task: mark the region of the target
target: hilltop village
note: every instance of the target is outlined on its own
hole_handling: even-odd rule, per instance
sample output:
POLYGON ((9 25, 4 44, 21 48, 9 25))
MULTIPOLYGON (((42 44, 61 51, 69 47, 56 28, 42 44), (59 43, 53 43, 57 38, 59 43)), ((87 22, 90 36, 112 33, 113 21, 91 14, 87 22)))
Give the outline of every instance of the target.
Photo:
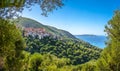
POLYGON ((31 28, 24 28, 23 31, 23 36, 27 37, 31 35, 33 37, 34 37, 38 36, 39 38, 40 39, 46 36, 50 36, 51 34, 47 32, 46 31, 44 28, 35 28, 29 27, 31 28))

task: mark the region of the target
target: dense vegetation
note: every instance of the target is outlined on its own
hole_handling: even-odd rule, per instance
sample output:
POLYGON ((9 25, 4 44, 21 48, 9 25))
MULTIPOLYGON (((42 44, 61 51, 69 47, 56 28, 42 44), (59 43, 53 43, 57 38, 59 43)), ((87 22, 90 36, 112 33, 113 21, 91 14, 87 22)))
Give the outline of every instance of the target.
POLYGON ((44 54, 42 55, 38 53, 31 54, 29 53, 24 52, 25 56, 25 61, 23 62, 27 64, 24 64, 22 70, 20 71, 67 71, 66 67, 67 68, 68 68, 67 64, 69 64, 69 59, 62 58, 60 59, 53 55, 48 54, 44 54))
POLYGON ((2 70, 4 69, 6 71, 19 71, 21 68, 22 52, 25 47, 25 42, 24 42, 21 34, 19 30, 20 29, 17 29, 15 25, 9 21, 8 20, 0 19, 0 70, 4 71, 2 70))
POLYGON ((71 70, 75 67, 70 65, 75 65, 87 62, 88 61, 93 59, 97 59, 99 57, 101 49, 99 49, 87 43, 80 41, 74 40, 68 39, 70 40, 61 40, 58 38, 57 37, 55 38, 52 36, 45 37, 41 39, 38 39, 38 37, 34 37, 36 38, 29 36, 30 37, 26 37, 26 40, 27 48, 25 48, 24 40, 23 39, 20 32, 13 23, 14 22, 9 22, 11 21, 1 19, 0 30, 5 30, 3 31, 2 31, 0 35, 2 40, 0 42, 1 49, 0 50, 1 51, 0 54, 1 54, 0 59, 1 60, 0 65, 0 70, 5 71, 25 71, 23 70, 30 71, 38 71, 43 70, 56 71, 67 71, 69 67, 70 71, 71 70), (27 52, 23 51, 26 50, 27 50, 27 52), (8 33, 5 33, 6 32, 8 33))
MULTIPOLYGON (((88 62, 86 62, 89 57, 93 57, 91 59, 95 57, 90 55, 94 55, 94 51, 98 52, 99 49, 95 48, 96 47, 91 47, 87 45, 85 46, 78 44, 81 42, 75 41, 73 42, 72 40, 68 42, 69 41, 57 40, 56 38, 46 37, 42 39, 36 39, 37 37, 35 38, 29 37, 26 39, 28 48, 27 46, 26 50, 28 51, 24 51, 24 42, 19 31, 15 26, 14 24, 11 24, 11 22, 7 20, 0 19, 1 22, 0 27, 1 34, 0 35, 0 70, 5 71, 120 71, 120 48, 119 49, 120 41, 119 32, 120 26, 119 28, 120 16, 120 10, 116 11, 114 16, 113 17, 109 22, 110 23, 106 26, 106 30, 104 30, 108 33, 109 39, 107 43, 107 47, 102 51, 100 58, 97 59, 98 60, 93 60, 88 62), (75 65, 78 63, 75 63, 81 61, 82 58, 86 63, 78 65, 75 65), (83 57, 80 56, 82 55, 83 57), (81 57, 80 59, 78 58, 81 57), (61 49, 61 53, 60 51, 61 49), (14 33, 15 32, 17 33, 14 33), (42 48, 43 47, 45 48, 42 48), (77 62, 74 62, 75 61, 77 62)), ((96 59, 96 57, 94 58, 96 59)))
POLYGON ((93 59, 97 59, 100 55, 100 53, 102 50, 89 44, 85 42, 78 41, 72 40, 60 40, 57 38, 53 38, 53 36, 47 36, 41 39, 37 38, 39 37, 34 37, 30 36, 26 38, 27 47, 26 50, 32 53, 39 52, 37 53, 44 54, 49 53, 54 55, 58 57, 59 58, 69 58, 70 60, 70 64, 74 65, 81 64, 93 59))
MULTIPOLYGON (((85 62, 92 59, 96 59, 97 58, 92 55, 100 56, 99 55, 94 53, 98 53, 100 50, 94 47, 92 47, 86 44, 84 46, 80 44, 78 44, 82 42, 71 40, 71 39, 68 41, 63 41, 51 38, 52 37, 46 37, 40 40, 35 38, 29 37, 26 39, 27 43, 27 47, 26 50, 28 51, 24 51, 25 45, 25 43, 23 37, 22 37, 20 32, 13 23, 6 19, 1 19, 4 18, 10 18, 16 16, 17 16, 16 10, 21 12, 21 8, 22 10, 24 6, 19 8, 19 7, 8 8, 2 4, 4 6, 0 6, 0 71, 120 71, 120 26, 120 10, 116 11, 112 19, 109 21, 105 31, 107 32, 109 38, 107 43, 107 47, 103 50, 99 59, 90 61, 91 62, 84 63, 85 62), (85 64, 80 64, 82 62, 85 64), (79 64, 81 65, 75 65, 78 64, 79 64), (80 60, 83 59, 82 61, 80 60)), ((39 4, 40 2, 38 1, 42 1, 43 2, 42 5, 40 4, 42 10, 45 15, 52 10, 62 6, 63 5, 61 0, 27 0, 29 1, 26 0, 27 3, 24 2, 27 6, 32 5, 39 4)), ((3 3, 4 0, 1 0, 0 2, 3 3)), ((15 5, 13 4, 13 6, 17 6, 15 5)), ((8 7, 10 7, 9 4, 8 7)))
POLYGON ((96 61, 92 62, 93 61, 84 64, 77 67, 76 70, 87 71, 120 71, 120 39, 119 41, 120 37, 119 38, 120 34, 120 10, 116 10, 118 11, 115 11, 115 13, 112 19, 109 21, 107 26, 106 27, 105 31, 107 32, 108 36, 109 40, 108 38, 107 46, 103 51, 101 54, 100 58, 96 61))

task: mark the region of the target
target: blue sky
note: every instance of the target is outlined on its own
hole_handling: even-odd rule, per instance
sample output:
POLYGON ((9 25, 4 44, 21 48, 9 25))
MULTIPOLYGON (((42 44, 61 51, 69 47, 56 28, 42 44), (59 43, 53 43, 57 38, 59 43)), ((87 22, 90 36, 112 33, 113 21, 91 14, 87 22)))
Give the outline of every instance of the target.
POLYGON ((65 3, 65 5, 60 9, 56 10, 48 15, 48 17, 41 16, 41 11, 39 7, 39 6, 35 5, 37 6, 32 7, 32 11, 30 11, 27 9, 26 8, 23 12, 23 16, 26 17, 31 18, 40 22, 45 25, 48 25, 53 26, 59 29, 62 29, 68 31, 73 34, 75 35, 84 34, 90 34, 101 35, 105 35, 104 28, 104 27, 107 23, 109 19, 110 20, 112 18, 113 14, 116 9, 120 9, 120 0, 66 0, 65 3))

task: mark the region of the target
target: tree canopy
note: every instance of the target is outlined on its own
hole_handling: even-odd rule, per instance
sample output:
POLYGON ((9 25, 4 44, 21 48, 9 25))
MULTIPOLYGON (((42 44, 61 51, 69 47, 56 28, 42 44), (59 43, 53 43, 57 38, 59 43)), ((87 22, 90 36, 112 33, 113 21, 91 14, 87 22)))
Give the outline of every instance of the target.
POLYGON ((115 11, 114 15, 110 21, 109 21, 107 26, 105 28, 106 33, 107 31, 108 36, 108 40, 106 48, 105 48, 101 54, 100 58, 95 62, 93 62, 91 63, 94 63, 94 65, 90 64, 91 62, 89 62, 82 65, 75 69, 78 69, 76 70, 87 71, 120 71, 120 10, 116 10, 118 11, 115 11))
POLYGON ((19 66, 21 62, 20 61, 22 54, 23 49, 25 48, 25 44, 22 37, 20 32, 17 27, 8 20, 0 19, 0 61, 1 59, 0 66, 1 66, 0 71, 3 67, 3 64, 6 71, 19 71, 20 66, 19 66), (16 67, 18 66, 18 68, 14 68, 16 67))
POLYGON ((64 4, 63 5, 63 0, 0 0, 0 17, 3 18, 9 18, 7 19, 20 16, 20 12, 21 14, 24 9, 25 8, 29 8, 30 10, 31 6, 38 5, 39 5, 42 12, 41 14, 45 16, 47 16, 49 12, 51 12, 55 9, 57 9, 63 6, 64 4))

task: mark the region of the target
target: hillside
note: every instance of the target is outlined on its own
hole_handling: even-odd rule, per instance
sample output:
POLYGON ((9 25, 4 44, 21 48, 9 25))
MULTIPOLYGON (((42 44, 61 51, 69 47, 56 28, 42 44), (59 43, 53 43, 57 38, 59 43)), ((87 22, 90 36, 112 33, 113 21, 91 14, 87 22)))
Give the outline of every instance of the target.
POLYGON ((77 38, 73 36, 73 35, 66 31, 58 29, 57 28, 45 25, 42 24, 32 19, 22 17, 22 19, 21 17, 17 23, 18 24, 22 26, 23 27, 28 27, 26 28, 30 27, 39 28, 44 28, 45 30, 53 35, 66 39, 77 39, 77 38))
POLYGON ((26 51, 31 52, 29 53, 33 54, 37 52, 41 54, 51 54, 57 56, 59 58, 65 58, 70 60, 70 63, 68 64, 76 65, 81 64, 87 62, 91 60, 95 60, 98 59, 102 50, 96 47, 86 43, 79 41, 67 40, 65 41, 54 38, 52 36, 48 36, 41 39, 32 37, 30 36, 31 37, 27 37, 26 40, 27 46, 26 51))
POLYGON ((30 28, 28 27, 39 28, 43 28, 48 32, 52 34, 52 35, 52 36, 48 36, 41 39, 37 38, 37 37, 35 38, 30 36, 29 38, 29 36, 25 37, 26 39, 26 43, 27 47, 28 48, 24 49, 32 54, 37 52, 41 54, 51 54, 57 56, 59 58, 65 58, 70 60, 70 63, 68 64, 76 65, 84 63, 94 59, 98 59, 102 50, 88 43, 78 39, 74 36, 68 32, 63 30, 58 29, 54 27, 44 25, 34 20, 27 18, 20 18, 18 23, 17 24, 21 25, 23 27, 30 28), (58 36, 64 39, 65 40, 61 40, 52 37, 54 36, 53 35, 57 36, 58 36))

